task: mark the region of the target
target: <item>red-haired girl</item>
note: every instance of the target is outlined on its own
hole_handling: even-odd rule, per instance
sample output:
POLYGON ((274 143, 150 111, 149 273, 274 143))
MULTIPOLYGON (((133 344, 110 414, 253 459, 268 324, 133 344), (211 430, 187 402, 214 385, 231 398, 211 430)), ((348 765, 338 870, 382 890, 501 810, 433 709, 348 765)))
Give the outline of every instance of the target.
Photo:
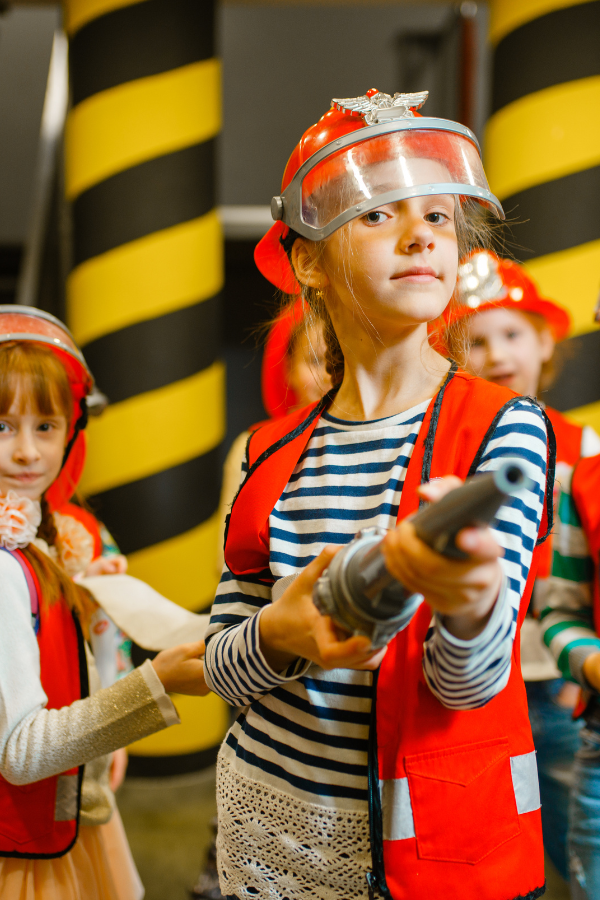
MULTIPOLYGON (((0 307, 0 622, 0 893, 4 900, 134 900, 143 894, 107 780, 111 752, 179 721, 166 690, 205 693, 200 642, 168 650, 103 690, 89 645, 99 608, 91 594, 70 577, 76 573, 114 570, 113 563, 89 566, 102 549, 98 525, 92 516, 69 502, 81 474, 85 452, 86 398, 94 383, 83 358, 65 327, 51 316, 29 307, 0 307)), ((90 582, 111 582, 106 574, 90 582)), ((129 576, 115 575, 121 585, 129 576)))
POLYGON ((231 509, 225 543, 225 567, 207 634, 206 677, 211 688, 242 711, 223 743, 218 766, 219 824, 218 850, 222 893, 243 900, 391 897, 395 900, 429 900, 441 893, 464 900, 534 899, 545 891, 535 754, 520 671, 518 631, 531 591, 529 572, 545 509, 548 433, 542 409, 531 400, 458 370, 428 344, 427 325, 441 315, 456 290, 458 260, 482 240, 480 202, 502 214, 487 185, 474 136, 460 124, 415 115, 426 95, 386 95, 372 89, 364 97, 332 101, 332 108, 304 134, 287 164, 280 196, 272 201, 275 224, 256 249, 259 269, 293 300, 300 294, 326 331, 328 369, 335 388, 325 398, 255 431, 247 446, 244 480, 231 509), (382 546, 389 572, 414 593, 397 634, 384 650, 375 650, 364 635, 343 635, 312 604, 313 586, 339 547, 368 525, 388 529, 382 546), (436 499, 457 480, 427 481, 494 469, 506 456, 522 459, 532 483, 513 505, 501 508, 493 529, 463 529, 458 541, 469 557, 459 562, 439 555, 417 539, 408 518, 424 500, 436 499))

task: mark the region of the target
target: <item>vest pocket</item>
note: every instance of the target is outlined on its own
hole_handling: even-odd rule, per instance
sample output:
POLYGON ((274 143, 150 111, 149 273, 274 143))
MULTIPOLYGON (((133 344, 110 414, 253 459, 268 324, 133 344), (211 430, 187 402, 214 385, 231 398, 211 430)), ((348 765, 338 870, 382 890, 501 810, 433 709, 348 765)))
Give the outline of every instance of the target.
POLYGON ((56 789, 56 778, 52 777, 41 781, 26 785, 13 785, 0 777, 0 850, 7 849, 2 847, 2 836, 19 845, 27 844, 50 833, 54 826, 54 812, 56 789))
POLYGON ((421 859, 476 864, 502 844, 521 834, 511 772, 508 739, 495 739, 457 747, 417 754, 405 757, 405 766, 409 785, 418 855, 421 859))

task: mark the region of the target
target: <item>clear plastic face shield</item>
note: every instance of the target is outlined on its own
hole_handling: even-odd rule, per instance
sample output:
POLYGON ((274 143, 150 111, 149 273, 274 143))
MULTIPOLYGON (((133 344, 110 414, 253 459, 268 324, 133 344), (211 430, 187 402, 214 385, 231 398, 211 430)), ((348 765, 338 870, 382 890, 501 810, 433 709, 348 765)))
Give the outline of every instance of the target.
POLYGON ((66 326, 52 315, 36 308, 19 306, 20 305, 0 305, 0 343, 18 340, 30 340, 40 343, 49 345, 54 349, 75 360, 78 368, 82 370, 92 386, 94 381, 83 356, 66 326))
POLYGON ((84 395, 88 397, 88 411, 93 415, 100 414, 108 402, 95 386, 93 377, 81 352, 77 346, 72 335, 63 323, 50 314, 29 306, 10 305, 0 305, 0 344, 15 341, 32 341, 51 347, 61 359, 67 371, 70 382, 83 385, 84 395))
POLYGON ((321 148, 301 166, 281 196, 273 198, 272 209, 273 219, 280 219, 293 230, 310 240, 320 240, 327 237, 347 222, 385 204, 425 195, 451 195, 474 198, 492 210, 498 217, 505 218, 500 203, 490 191, 483 168, 476 139, 469 130, 460 124, 441 119, 407 116, 380 122, 345 135, 321 148))
POLYGON ((455 194, 480 196, 489 191, 477 149, 470 141, 461 136, 442 132, 406 131, 375 137, 332 155, 316 165, 302 180, 300 213, 302 225, 328 235, 347 221, 385 204, 426 194, 436 195, 455 194))

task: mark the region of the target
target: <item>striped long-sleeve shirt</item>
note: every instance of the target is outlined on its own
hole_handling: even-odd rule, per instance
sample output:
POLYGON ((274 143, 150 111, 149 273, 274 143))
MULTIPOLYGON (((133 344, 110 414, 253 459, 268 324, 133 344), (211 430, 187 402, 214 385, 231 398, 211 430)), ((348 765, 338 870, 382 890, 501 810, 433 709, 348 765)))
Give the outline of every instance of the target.
POLYGON ((590 654, 600 651, 600 638, 594 629, 592 599, 593 564, 585 534, 570 490, 571 476, 571 472, 562 481, 557 507, 554 533, 552 574, 545 592, 546 607, 540 615, 544 642, 549 648, 563 676, 578 683, 585 688, 589 687, 583 673, 583 663, 590 654))
MULTIPOLYGON (((300 803, 305 811, 316 808, 367 816, 367 745, 372 692, 372 672, 350 670, 327 671, 301 659, 281 674, 270 669, 258 646, 260 612, 272 599, 271 589, 251 578, 236 578, 225 568, 216 598, 207 635, 206 676, 210 687, 232 705, 244 708, 229 732, 221 752, 221 764, 238 787, 222 787, 224 823, 233 821, 226 808, 233 803, 237 825, 224 828, 220 843, 227 871, 243 870, 242 883, 253 879, 237 852, 236 841, 243 841, 244 817, 235 798, 243 787, 254 796, 247 803, 256 803, 260 784, 269 788, 268 795, 260 791, 260 820, 275 822, 282 796, 300 803)), ((360 528, 376 525, 389 529, 396 523, 406 470, 427 408, 426 402, 399 415, 371 422, 348 422, 323 414, 269 519, 270 569, 275 581, 300 572, 328 544, 346 545, 360 528)), ((543 509, 546 469, 546 430, 540 410, 525 398, 502 416, 483 454, 477 471, 490 471, 507 457, 523 459, 535 487, 501 509, 493 531, 503 549, 504 583, 489 623, 478 637, 468 642, 452 636, 434 614, 424 648, 424 670, 429 686, 444 705, 461 710, 485 704, 507 684, 518 608, 526 581, 543 509)), ((226 875, 227 893, 236 894, 238 882, 226 875)), ((290 824, 289 847, 303 834, 290 824)), ((407 624, 421 601, 420 596, 405 618, 407 624)), ((271 857, 276 850, 270 846, 264 853, 271 857)), ((332 820, 327 828, 343 828, 332 820)), ((365 818, 360 827, 368 832, 365 818)))

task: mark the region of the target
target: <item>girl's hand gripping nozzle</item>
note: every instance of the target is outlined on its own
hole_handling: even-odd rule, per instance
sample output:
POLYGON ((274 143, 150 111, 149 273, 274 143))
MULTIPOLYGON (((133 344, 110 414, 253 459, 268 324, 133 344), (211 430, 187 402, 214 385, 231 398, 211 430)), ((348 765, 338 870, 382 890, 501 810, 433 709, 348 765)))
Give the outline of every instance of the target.
MULTIPOLYGON (((374 527, 361 530, 349 544, 336 554, 329 567, 316 582, 313 593, 313 601, 320 612, 331 617, 343 631, 368 636, 374 648, 385 646, 403 625, 406 606, 416 598, 389 574, 379 546, 385 534, 384 529, 374 527)), ((455 537, 463 528, 489 525, 499 509, 510 496, 531 486, 522 464, 516 461, 504 462, 496 471, 472 477, 438 501, 419 511, 411 520, 418 537, 434 550, 454 559, 463 559, 468 556, 455 545, 455 537)))

